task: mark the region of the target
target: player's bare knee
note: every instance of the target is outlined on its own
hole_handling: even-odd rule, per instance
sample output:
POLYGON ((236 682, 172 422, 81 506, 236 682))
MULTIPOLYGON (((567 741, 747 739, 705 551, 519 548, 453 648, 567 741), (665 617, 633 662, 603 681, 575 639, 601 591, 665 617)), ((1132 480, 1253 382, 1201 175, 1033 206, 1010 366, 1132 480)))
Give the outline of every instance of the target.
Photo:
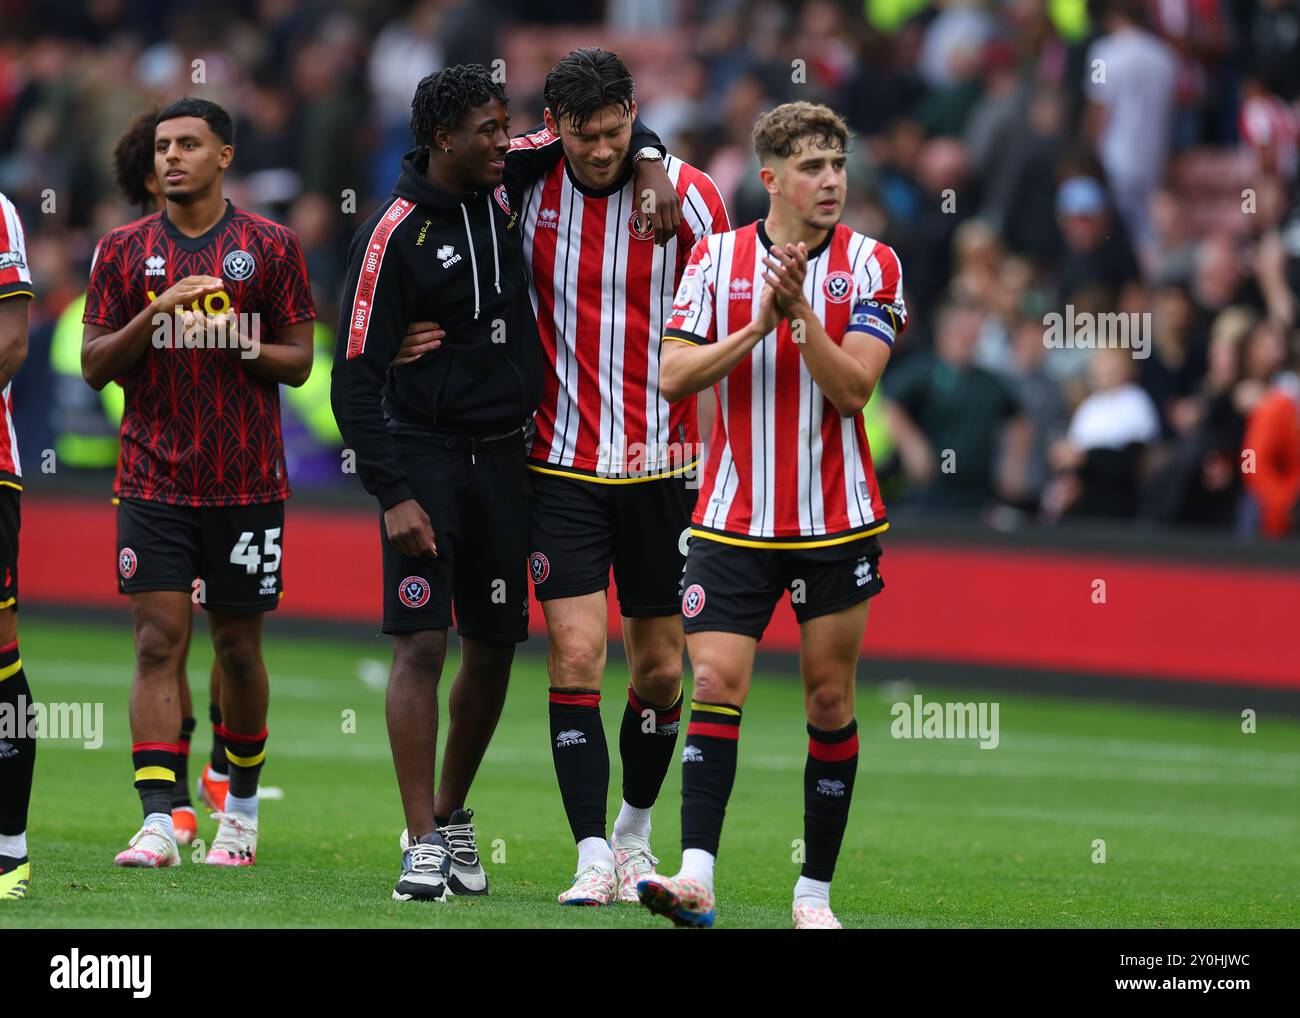
POLYGON ((573 640, 552 647, 548 657, 552 685, 559 688, 599 689, 604 670, 606 655, 604 647, 590 642, 573 640))
POLYGON ((135 650, 138 670, 143 677, 159 673, 173 674, 178 668, 185 648, 185 632, 161 618, 146 618, 137 621, 135 633, 135 650))
POLYGON ((242 633, 223 629, 213 634, 214 651, 222 669, 223 680, 232 684, 241 685, 253 681, 260 672, 262 666, 259 642, 242 633))
POLYGON ((430 677, 436 682, 441 673, 446 654, 447 638, 445 630, 420 630, 420 631, 395 635, 393 649, 393 674, 430 677))
POLYGON ((693 673, 692 699, 698 702, 720 704, 735 704, 739 697, 739 678, 731 675, 725 667, 708 662, 702 662, 694 666, 693 673))
POLYGON ((807 689, 805 693, 806 712, 809 723, 824 730, 833 730, 844 727, 853 718, 854 706, 852 686, 842 682, 824 682, 807 689))
POLYGON ((632 684, 637 696, 645 702, 658 706, 670 706, 676 699, 680 691, 682 682, 682 671, 680 660, 662 659, 636 669, 633 673, 632 684))
POLYGON ((472 676, 475 682, 492 682, 504 684, 508 682, 516 648, 514 644, 493 644, 475 640, 462 639, 461 648, 463 670, 472 676))

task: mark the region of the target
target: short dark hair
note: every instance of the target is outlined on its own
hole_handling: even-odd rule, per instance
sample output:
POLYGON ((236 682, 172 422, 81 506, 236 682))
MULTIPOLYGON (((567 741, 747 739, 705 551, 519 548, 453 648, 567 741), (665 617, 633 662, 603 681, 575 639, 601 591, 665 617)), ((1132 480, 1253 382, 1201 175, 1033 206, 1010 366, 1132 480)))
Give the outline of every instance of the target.
POLYGON ((155 174, 154 150, 155 121, 157 113, 151 110, 137 115, 127 130, 118 138, 113 150, 114 180, 120 192, 129 204, 140 207, 150 206, 153 197, 145 185, 145 179, 155 174))
POLYGON ((410 132, 417 146, 432 147, 434 131, 440 127, 451 129, 458 126, 470 110, 496 99, 504 105, 509 105, 503 84, 493 79, 486 67, 481 64, 453 65, 426 77, 419 82, 411 104, 410 132))
POLYGON ((602 109, 615 104, 630 114, 634 91, 632 76, 617 54, 599 48, 585 47, 573 51, 557 62, 548 75, 544 87, 543 98, 557 123, 568 116, 575 130, 581 130, 592 116, 602 109))
POLYGON ((754 148, 760 163, 771 157, 789 158, 802 149, 803 140, 812 140, 820 147, 847 152, 850 134, 844 120, 827 106, 802 101, 784 103, 758 117, 753 132, 754 148))
POLYGON ((154 121, 154 127, 167 120, 182 117, 196 117, 204 120, 213 132, 225 144, 234 145, 234 126, 231 118, 225 109, 215 103, 206 100, 189 97, 185 97, 170 104, 158 113, 154 121))

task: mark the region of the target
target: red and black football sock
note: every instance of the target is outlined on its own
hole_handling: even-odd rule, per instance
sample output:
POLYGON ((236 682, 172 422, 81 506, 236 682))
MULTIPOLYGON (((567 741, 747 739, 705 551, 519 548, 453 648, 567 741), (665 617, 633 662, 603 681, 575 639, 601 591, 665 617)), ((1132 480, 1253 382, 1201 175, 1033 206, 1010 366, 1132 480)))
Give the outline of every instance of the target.
POLYGON ((228 763, 225 750, 225 744, 222 734, 222 717, 219 705, 211 702, 209 710, 210 719, 213 729, 213 743, 210 758, 210 766, 212 771, 218 774, 224 775, 228 774, 228 763))
POLYGON ((139 742, 132 745, 133 764, 135 772, 135 786, 139 795, 145 817, 155 814, 170 815, 172 807, 172 794, 176 779, 178 752, 176 743, 150 742, 139 742))
POLYGON ((623 799, 628 805, 640 809, 649 809, 656 800, 674 754, 683 700, 680 694, 669 707, 658 707, 641 700, 629 685, 627 702, 620 729, 619 744, 623 775, 622 780, 623 799), (653 718, 645 716, 647 711, 653 712, 653 718))
POLYGON ((724 704, 708 704, 693 701, 683 754, 682 803, 682 849, 699 849, 716 856, 727 803, 733 787, 736 772, 739 728, 742 714, 740 707, 724 704))
POLYGON ((192 807, 188 783, 188 761, 191 745, 192 735, 196 726, 196 719, 192 717, 183 718, 178 744, 178 759, 176 769, 176 781, 173 788, 172 809, 192 807))
POLYGON ((32 708, 31 693, 19 653, 18 642, 13 642, 0 648, 0 704, 9 707, 16 731, 0 740, 0 835, 19 836, 26 830, 33 777, 37 740, 30 736, 36 734, 29 727, 29 716, 32 708))
POLYGON ((805 811, 804 826, 805 860, 800 874, 806 878, 829 883, 832 878, 848 818, 859 753, 856 719, 843 728, 832 731, 821 730, 808 723, 809 747, 805 770, 805 811))
POLYGON ((606 837, 606 807, 610 768, 608 750, 599 710, 600 694, 597 690, 559 689, 552 687, 549 692, 549 712, 553 760, 564 806, 575 841, 606 837))
POLYGON ((222 725, 219 732, 225 744, 226 755, 229 766, 229 795, 241 799, 254 798, 257 793, 259 777, 265 758, 265 748, 268 732, 265 726, 260 732, 253 734, 237 733, 222 725))

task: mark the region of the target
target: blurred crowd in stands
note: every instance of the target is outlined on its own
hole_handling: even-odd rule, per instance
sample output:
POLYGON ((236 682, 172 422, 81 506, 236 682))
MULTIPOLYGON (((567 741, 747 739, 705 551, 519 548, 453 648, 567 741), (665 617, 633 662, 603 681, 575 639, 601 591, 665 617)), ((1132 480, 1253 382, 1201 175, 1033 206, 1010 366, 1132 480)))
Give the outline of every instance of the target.
MULTIPOLYGON (((1300 205, 1296 204, 1300 112, 1300 5, 1292 0, 868 0, 861 2, 750 0, 611 0, 607 2, 263 0, 217 3, 176 0, 0 0, 0 186, 23 214, 39 297, 33 309, 32 354, 13 391, 23 449, 55 448, 78 380, 49 354, 60 319, 83 291, 96 238, 138 214, 113 189, 110 151, 135 114, 186 93, 221 101, 237 119, 236 157, 226 190, 236 203, 287 223, 303 241, 321 321, 320 352, 330 349, 347 240, 391 185, 408 137, 409 102, 420 77, 448 63, 480 62, 503 69, 519 131, 541 120, 541 84, 552 61, 580 44, 619 52, 635 76, 640 114, 675 153, 712 174, 737 225, 759 218, 766 208, 749 137, 758 113, 792 97, 828 102, 854 129, 845 222, 899 250, 911 322, 866 418, 890 509, 955 515, 1003 526, 1107 518, 1148 525, 1197 525, 1246 536, 1294 532, 1300 491, 1300 342, 1300 205)), ((289 407, 290 470, 299 490, 340 480, 332 421, 308 405, 289 407)), ((313 396, 328 402, 327 364, 313 396)))

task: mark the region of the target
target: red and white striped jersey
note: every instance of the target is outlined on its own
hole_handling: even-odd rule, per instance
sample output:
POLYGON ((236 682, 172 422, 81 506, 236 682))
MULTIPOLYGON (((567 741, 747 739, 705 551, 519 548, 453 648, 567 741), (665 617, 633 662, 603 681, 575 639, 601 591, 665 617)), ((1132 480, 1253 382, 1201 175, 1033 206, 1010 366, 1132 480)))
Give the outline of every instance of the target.
MULTIPOLYGON (((691 531, 696 536, 753 547, 814 547, 842 543, 882 531, 888 526, 861 414, 842 418, 806 369, 788 321, 783 320, 715 388, 719 402, 691 531)), ((893 249, 840 223, 810 255, 803 291, 832 341, 841 344, 847 331, 859 331, 889 342, 907 326, 900 263, 893 249)), ((756 313, 764 283, 763 255, 771 246, 761 221, 733 232, 712 236, 696 245, 677 294, 665 338, 695 344, 712 343, 745 327, 756 313)))
POLYGON ((1278 174, 1288 181, 1295 177, 1300 156, 1300 117, 1292 106, 1274 95, 1252 97, 1244 101, 1239 112, 1239 134, 1245 146, 1253 152, 1265 171, 1278 174))
POLYGON ((596 481, 643 479, 683 472, 698 459, 699 440, 694 399, 670 405, 658 392, 659 350, 678 280, 695 242, 731 227, 720 195, 709 175, 670 155, 663 164, 681 199, 683 222, 675 237, 664 247, 655 246, 649 217, 641 213, 634 179, 597 193, 576 182, 565 159, 528 189, 524 197, 524 256, 547 369, 529 458, 531 469, 596 481))
MULTIPOLYGON (((34 291, 26 256, 24 231, 15 207, 5 194, 0 193, 0 300, 14 298, 34 298, 34 291)), ((0 463, 0 484, 21 488, 18 482, 21 472, 17 441, 12 418, 11 383, 6 383, 0 401, 0 463)))

